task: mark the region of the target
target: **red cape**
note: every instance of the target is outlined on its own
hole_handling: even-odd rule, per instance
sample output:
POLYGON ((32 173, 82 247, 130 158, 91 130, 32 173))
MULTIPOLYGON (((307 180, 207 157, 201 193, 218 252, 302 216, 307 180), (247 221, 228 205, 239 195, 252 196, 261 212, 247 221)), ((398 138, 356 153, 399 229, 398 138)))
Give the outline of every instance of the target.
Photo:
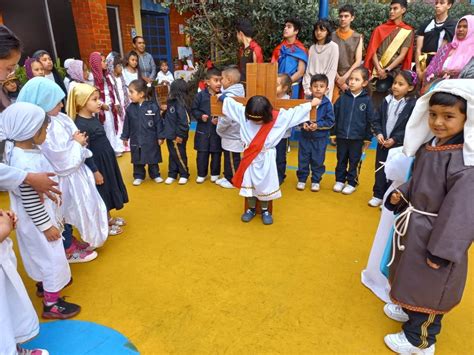
MULTIPOLYGON (((263 53, 262 49, 256 41, 252 39, 250 43, 249 44, 249 48, 255 53, 256 57, 256 63, 264 63, 263 53)), ((246 49, 242 46, 240 46, 239 51, 239 58, 242 57, 244 49, 246 49)))
MULTIPOLYGON (((390 20, 385 23, 377 27, 373 32, 370 39, 369 45, 367 49, 364 65, 369 71, 371 76, 374 65, 372 59, 374 54, 382 43, 392 32, 399 27, 404 29, 413 30, 412 27, 402 22, 397 26, 393 21, 390 20)), ((402 69, 407 70, 411 69, 411 65, 413 54, 413 36, 412 38, 412 42, 402 64, 402 69)))
POLYGON ((292 44, 288 43, 288 41, 287 40, 283 40, 274 50, 272 54, 271 62, 277 62, 280 54, 280 50, 283 45, 289 47, 293 45, 297 46, 298 47, 304 51, 306 53, 308 53, 308 51, 304 45, 301 41, 297 40, 292 44))

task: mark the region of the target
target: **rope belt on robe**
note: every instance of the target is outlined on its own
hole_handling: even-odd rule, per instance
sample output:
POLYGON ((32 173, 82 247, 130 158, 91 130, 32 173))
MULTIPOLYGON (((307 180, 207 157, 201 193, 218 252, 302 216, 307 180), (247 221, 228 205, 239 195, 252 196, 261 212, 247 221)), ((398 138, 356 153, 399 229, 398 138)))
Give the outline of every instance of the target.
POLYGON ((405 211, 404 211, 397 216, 394 221, 394 233, 392 239, 392 256, 390 261, 387 265, 387 267, 391 266, 395 258, 396 251, 395 248, 396 247, 401 251, 405 251, 405 246, 401 244, 401 239, 406 235, 412 213, 416 213, 427 216, 433 217, 437 217, 438 214, 419 210, 414 207, 411 203, 406 200, 402 193, 400 195, 405 201, 408 205, 405 211))

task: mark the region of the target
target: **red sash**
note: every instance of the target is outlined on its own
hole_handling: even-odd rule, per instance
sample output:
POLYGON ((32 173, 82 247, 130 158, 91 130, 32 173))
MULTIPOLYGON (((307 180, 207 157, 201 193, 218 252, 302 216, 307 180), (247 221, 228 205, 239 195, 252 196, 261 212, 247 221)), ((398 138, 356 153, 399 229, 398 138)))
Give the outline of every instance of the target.
POLYGON ((232 183, 236 188, 241 188, 243 179, 245 172, 253 161, 258 155, 262 151, 265 141, 267 137, 274 125, 278 117, 279 111, 273 110, 273 118, 271 122, 263 124, 255 136, 246 150, 244 151, 242 159, 236 172, 232 179, 232 183))

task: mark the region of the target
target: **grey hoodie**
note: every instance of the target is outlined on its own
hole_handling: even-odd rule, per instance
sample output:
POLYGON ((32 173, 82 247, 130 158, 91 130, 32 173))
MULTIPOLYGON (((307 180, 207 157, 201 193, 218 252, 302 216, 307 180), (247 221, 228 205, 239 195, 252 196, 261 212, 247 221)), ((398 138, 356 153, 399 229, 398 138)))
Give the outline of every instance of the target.
MULTIPOLYGON (((218 123, 216 129, 217 134, 221 137, 222 148, 228 151, 240 153, 244 151, 240 135, 240 125, 236 122, 225 116, 219 116, 218 123)), ((234 96, 243 97, 245 96, 245 90, 242 84, 238 83, 231 86, 221 91, 223 94, 225 93, 230 97, 234 96)))

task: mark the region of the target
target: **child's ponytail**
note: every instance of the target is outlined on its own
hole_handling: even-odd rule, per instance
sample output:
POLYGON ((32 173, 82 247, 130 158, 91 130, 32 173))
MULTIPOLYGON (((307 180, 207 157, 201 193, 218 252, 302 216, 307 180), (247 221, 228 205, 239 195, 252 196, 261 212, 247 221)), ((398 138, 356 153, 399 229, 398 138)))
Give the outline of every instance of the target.
POLYGON ((129 87, 133 88, 136 92, 140 93, 144 93, 144 96, 145 100, 150 100, 153 96, 153 91, 154 89, 152 84, 151 83, 147 83, 143 80, 141 79, 137 79, 130 82, 129 87))

